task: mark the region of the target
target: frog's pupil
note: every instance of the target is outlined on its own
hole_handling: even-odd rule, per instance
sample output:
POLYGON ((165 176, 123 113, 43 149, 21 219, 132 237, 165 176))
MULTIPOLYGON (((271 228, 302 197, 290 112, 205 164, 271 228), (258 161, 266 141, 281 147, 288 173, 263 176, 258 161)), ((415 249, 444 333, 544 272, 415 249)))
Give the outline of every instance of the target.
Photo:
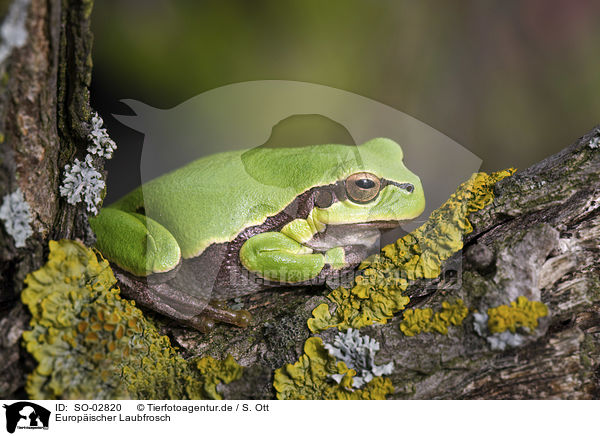
POLYGON ((374 187, 375 186, 375 182, 369 179, 360 179, 356 181, 355 182, 355 183, 359 188, 364 189, 370 189, 374 187))

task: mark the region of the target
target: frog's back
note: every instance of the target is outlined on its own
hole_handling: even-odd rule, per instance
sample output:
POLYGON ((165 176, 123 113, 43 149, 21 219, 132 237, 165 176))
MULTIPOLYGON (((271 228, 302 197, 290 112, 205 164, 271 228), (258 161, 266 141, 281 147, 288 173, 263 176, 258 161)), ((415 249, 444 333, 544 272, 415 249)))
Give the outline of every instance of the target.
POLYGON ((199 256, 211 244, 231 241, 245 228, 263 223, 266 218, 278 214, 299 195, 312 187, 330 184, 354 172, 363 170, 366 161, 383 158, 389 160, 389 151, 397 153, 398 161, 402 159, 401 147, 389 140, 375 139, 358 147, 343 145, 320 145, 292 148, 260 148, 222 153, 202 158, 151 181, 138 188, 111 206, 125 211, 134 212, 143 208, 146 215, 163 225, 176 239, 184 258, 199 256))

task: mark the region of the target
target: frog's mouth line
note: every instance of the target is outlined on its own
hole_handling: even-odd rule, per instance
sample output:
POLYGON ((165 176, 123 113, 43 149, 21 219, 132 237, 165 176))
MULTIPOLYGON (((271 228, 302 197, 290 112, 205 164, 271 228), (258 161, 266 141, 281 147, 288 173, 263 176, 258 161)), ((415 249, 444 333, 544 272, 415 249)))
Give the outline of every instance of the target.
POLYGON ((379 221, 370 221, 370 222, 351 224, 354 226, 362 228, 368 228, 387 229, 391 229, 402 226, 410 221, 401 220, 397 221, 393 220, 383 220, 379 221))

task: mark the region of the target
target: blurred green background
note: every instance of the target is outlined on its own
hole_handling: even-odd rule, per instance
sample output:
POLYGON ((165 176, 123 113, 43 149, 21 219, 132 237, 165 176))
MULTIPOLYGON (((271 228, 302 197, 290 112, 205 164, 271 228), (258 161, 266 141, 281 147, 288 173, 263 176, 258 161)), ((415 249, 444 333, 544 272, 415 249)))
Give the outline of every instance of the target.
POLYGON ((568 145, 600 122, 600 2, 589 0, 463 1, 342 0, 328 1, 297 1, 97 0, 93 14, 94 46, 93 105, 105 118, 109 131, 120 147, 114 159, 109 162, 109 202, 136 186, 139 181, 139 159, 144 136, 120 125, 109 114, 128 112, 118 100, 129 97, 159 108, 170 108, 206 90, 228 84, 250 80, 277 79, 304 81, 336 87, 385 103, 414 117, 444 133, 483 159, 483 171, 515 166, 522 169, 568 145))

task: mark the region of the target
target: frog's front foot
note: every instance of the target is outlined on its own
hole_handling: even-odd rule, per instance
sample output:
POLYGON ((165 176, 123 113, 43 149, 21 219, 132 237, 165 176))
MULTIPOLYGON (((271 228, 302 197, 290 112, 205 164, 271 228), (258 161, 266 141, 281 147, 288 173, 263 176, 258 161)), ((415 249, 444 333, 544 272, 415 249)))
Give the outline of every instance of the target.
POLYGON ((216 301, 211 301, 211 302, 202 312, 202 313, 187 321, 189 325, 203 333, 207 333, 214 329, 216 322, 222 322, 244 328, 250 324, 252 317, 249 311, 243 309, 239 310, 232 310, 226 307, 224 303, 216 301))

